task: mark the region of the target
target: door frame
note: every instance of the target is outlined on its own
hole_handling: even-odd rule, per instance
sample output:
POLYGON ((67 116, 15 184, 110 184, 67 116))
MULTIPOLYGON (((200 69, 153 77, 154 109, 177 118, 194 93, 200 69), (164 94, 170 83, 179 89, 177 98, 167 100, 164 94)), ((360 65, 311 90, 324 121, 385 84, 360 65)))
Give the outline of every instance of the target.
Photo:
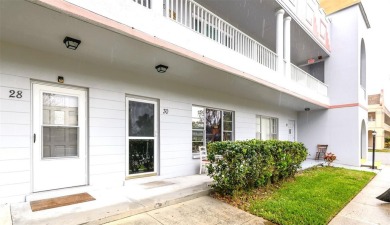
POLYGON ((125 177, 130 179, 133 178, 150 176, 154 176, 159 174, 159 148, 160 150, 159 141, 159 134, 160 136, 159 127, 159 103, 158 99, 149 98, 136 96, 130 96, 126 96, 125 100, 126 108, 126 130, 125 134, 126 150, 125 156, 126 160, 125 169, 125 177), (154 104, 155 108, 154 109, 154 162, 154 172, 149 172, 134 174, 129 174, 129 139, 150 139, 150 137, 146 137, 130 138, 129 135, 129 101, 132 101, 144 103, 154 104))
MULTIPOLYGON (((292 129, 292 131, 294 135, 293 136, 293 140, 291 140, 295 142, 296 140, 296 126, 295 128, 296 124, 296 121, 294 120, 288 120, 288 129, 290 129, 290 122, 294 123, 293 124, 292 129)), ((289 136, 289 140, 290 138, 290 133, 288 134, 289 136)), ((291 141, 290 139, 289 141, 291 141)))
MULTIPOLYGON (((42 191, 34 191, 34 163, 35 165, 34 158, 34 135, 37 128, 36 126, 41 126, 37 122, 41 121, 34 116, 40 117, 42 109, 39 110, 39 115, 35 115, 35 104, 41 104, 42 102, 40 98, 36 99, 34 92, 35 88, 33 87, 36 85, 46 86, 48 87, 57 88, 72 89, 78 91, 83 91, 85 94, 84 99, 85 97, 84 106, 84 120, 85 118, 84 125, 85 129, 84 130, 84 142, 85 160, 84 164, 85 170, 85 184, 80 186, 85 186, 89 185, 89 124, 89 114, 88 103, 89 95, 88 88, 70 85, 61 84, 55 83, 36 80, 31 80, 30 87, 31 91, 30 92, 31 94, 30 99, 31 103, 30 108, 31 112, 30 117, 31 115, 31 148, 30 152, 31 156, 30 163, 31 173, 30 177, 31 183, 30 189, 32 193, 40 192, 42 191)), ((63 187, 66 188, 71 188, 76 186, 71 186, 69 187, 63 187)), ((55 190, 55 189, 50 189, 46 191, 55 190)), ((42 136, 41 139, 41 146, 42 144, 42 136)), ((38 106, 42 108, 42 105, 38 106)), ((41 150, 42 152, 42 145, 41 150)))

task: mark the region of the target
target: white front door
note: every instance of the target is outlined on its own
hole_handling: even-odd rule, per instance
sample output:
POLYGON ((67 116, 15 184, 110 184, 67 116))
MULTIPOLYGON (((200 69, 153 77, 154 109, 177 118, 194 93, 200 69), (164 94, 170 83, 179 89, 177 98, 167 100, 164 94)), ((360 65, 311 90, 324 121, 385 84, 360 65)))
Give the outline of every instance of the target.
POLYGON ((152 100, 146 100, 131 98, 126 98, 127 122, 127 130, 126 134, 127 144, 126 158, 127 166, 126 175, 131 176, 143 174, 157 174, 157 168, 158 168, 156 155, 158 147, 157 142, 158 133, 157 124, 157 102, 152 100))
POLYGON ((86 143, 86 91, 84 90, 38 84, 33 84, 33 159, 33 191, 35 192, 76 186, 87 185, 86 143))
POLYGON ((293 120, 289 120, 288 125, 288 140, 291 141, 295 141, 295 121, 293 120))

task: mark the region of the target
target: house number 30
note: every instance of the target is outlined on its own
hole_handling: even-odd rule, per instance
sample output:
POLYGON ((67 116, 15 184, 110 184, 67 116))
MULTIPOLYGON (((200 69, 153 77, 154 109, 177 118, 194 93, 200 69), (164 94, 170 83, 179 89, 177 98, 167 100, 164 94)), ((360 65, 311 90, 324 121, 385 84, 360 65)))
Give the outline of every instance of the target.
POLYGON ((23 97, 23 92, 21 91, 10 90, 9 93, 10 93, 9 98, 17 98, 19 99, 23 97))

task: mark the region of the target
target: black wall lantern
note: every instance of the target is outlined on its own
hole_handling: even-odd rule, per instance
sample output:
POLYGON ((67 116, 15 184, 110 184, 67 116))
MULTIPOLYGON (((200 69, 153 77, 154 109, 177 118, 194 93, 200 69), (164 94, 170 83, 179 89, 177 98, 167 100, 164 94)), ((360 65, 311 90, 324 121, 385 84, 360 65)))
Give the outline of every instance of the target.
POLYGON ((66 36, 64 40, 63 41, 63 42, 68 49, 76 50, 81 42, 82 41, 66 36))
POLYGON ((157 72, 161 73, 165 73, 167 70, 168 68, 169 67, 161 64, 159 65, 158 65, 154 68, 158 71, 157 72))

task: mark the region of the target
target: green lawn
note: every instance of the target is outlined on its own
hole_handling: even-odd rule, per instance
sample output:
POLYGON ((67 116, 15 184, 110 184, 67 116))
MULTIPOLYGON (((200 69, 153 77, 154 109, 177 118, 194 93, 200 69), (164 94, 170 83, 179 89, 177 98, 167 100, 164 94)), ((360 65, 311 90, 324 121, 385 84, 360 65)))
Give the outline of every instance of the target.
POLYGON ((264 196, 250 197, 251 198, 235 196, 235 199, 251 199, 247 204, 241 203, 238 205, 248 205, 244 208, 253 214, 264 218, 275 223, 284 225, 293 224, 327 224, 375 175, 375 173, 349 170, 341 168, 327 167, 306 170, 296 176, 296 179, 281 184, 280 188, 274 189, 270 194, 268 190, 264 196))
MULTIPOLYGON (((376 149, 375 152, 381 152, 390 153, 390 149, 376 149)), ((372 152, 374 150, 370 149, 369 148, 368 152, 372 152)))

